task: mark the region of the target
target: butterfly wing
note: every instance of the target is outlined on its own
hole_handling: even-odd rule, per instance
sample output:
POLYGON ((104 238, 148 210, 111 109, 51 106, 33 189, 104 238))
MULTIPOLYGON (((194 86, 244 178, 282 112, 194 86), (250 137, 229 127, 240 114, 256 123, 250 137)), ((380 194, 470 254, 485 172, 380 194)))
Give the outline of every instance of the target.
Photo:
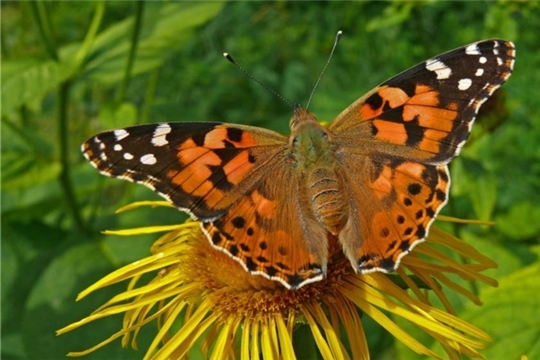
POLYGON ((471 127, 480 107, 498 87, 504 83, 511 74, 515 56, 515 48, 511 42, 500 40, 485 40, 439 55, 416 66, 383 83, 347 108, 328 127, 340 148, 338 160, 343 168, 345 180, 351 190, 350 205, 352 214, 340 236, 345 252, 357 268, 363 272, 395 270, 402 256, 424 239, 436 215, 446 202, 450 181, 446 164, 457 155, 469 135, 471 127))
POLYGON ((287 149, 287 138, 281 134, 255 127, 217 123, 164 123, 138 126, 105 132, 92 137, 82 145, 83 154, 102 174, 143 184, 163 196, 178 208, 201 222, 201 227, 214 247, 228 254, 243 265, 246 270, 280 282, 288 288, 296 288, 310 282, 319 280, 325 275, 327 258, 326 233, 311 215, 302 211, 310 206, 300 205, 307 200, 290 194, 298 194, 301 189, 294 189, 304 184, 298 179, 287 149))
POLYGON ((469 135, 472 125, 481 105, 488 99, 490 95, 506 81, 511 74, 515 57, 515 49, 513 43, 502 40, 485 40, 453 50, 423 62, 385 82, 355 102, 340 114, 329 126, 329 130, 339 135, 339 141, 353 147, 358 147, 359 142, 371 153, 385 153, 432 164, 447 163, 459 153, 460 149, 469 135))
POLYGON ((414 246, 424 240, 434 219, 447 200, 447 195, 450 183, 447 166, 443 164, 437 165, 424 164, 388 156, 379 158, 375 161, 369 158, 362 159, 346 158, 341 165, 349 170, 343 176, 349 190, 349 219, 339 236, 345 253, 356 268, 364 273, 376 271, 390 272, 397 267, 402 257, 409 253, 414 246))
POLYGON ((229 207, 249 190, 271 167, 276 155, 280 153, 287 140, 285 136, 275 132, 255 127, 217 123, 193 122, 177 122, 136 126, 102 133, 91 138, 82 145, 82 151, 86 158, 104 175, 124 179, 145 185, 155 191, 168 200, 179 209, 188 212, 198 220, 209 220, 222 215, 229 207))

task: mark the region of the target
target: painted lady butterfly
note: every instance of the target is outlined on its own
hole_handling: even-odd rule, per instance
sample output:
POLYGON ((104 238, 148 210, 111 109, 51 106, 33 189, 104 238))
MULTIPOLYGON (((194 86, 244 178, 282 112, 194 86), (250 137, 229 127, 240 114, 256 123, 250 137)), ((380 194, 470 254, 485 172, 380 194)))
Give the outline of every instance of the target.
POLYGON ((447 164, 457 155, 467 138, 480 107, 496 89, 509 78, 514 64, 515 50, 513 43, 502 40, 485 40, 450 51, 419 64, 380 85, 353 103, 326 127, 320 125, 315 116, 301 107, 296 108, 290 122, 291 133, 289 137, 269 130, 243 125, 203 122, 167 123, 143 125, 105 132, 92 137, 82 145, 83 154, 102 174, 146 185, 198 221, 212 245, 238 261, 248 272, 278 281, 291 290, 321 280, 326 274, 329 238, 336 237, 356 272, 392 271, 413 247, 424 240, 434 219, 447 200, 450 182, 447 164))

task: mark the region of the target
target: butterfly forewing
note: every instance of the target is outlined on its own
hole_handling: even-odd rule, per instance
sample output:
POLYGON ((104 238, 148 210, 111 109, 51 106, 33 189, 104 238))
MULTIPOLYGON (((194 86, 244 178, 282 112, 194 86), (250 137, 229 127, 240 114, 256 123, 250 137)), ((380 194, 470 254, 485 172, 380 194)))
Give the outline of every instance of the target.
POLYGON ((329 129, 338 135, 342 135, 348 146, 360 146, 365 145, 360 141, 350 141, 354 138, 369 142, 370 152, 380 152, 430 163, 447 163, 458 154, 461 147, 469 135, 471 127, 481 105, 511 74, 515 56, 515 49, 513 43, 502 40, 486 40, 462 47, 427 60, 385 82, 360 99, 343 112, 329 125, 329 129))
POLYGON ((240 125, 236 126, 218 123, 194 122, 190 123, 166 123, 137 126, 105 132, 92 137, 82 145, 83 154, 102 174, 113 177, 121 178, 145 185, 169 200, 178 208, 188 212, 199 220, 212 219, 221 215, 261 177, 272 168, 273 157, 286 143, 286 137, 272 131, 240 125))

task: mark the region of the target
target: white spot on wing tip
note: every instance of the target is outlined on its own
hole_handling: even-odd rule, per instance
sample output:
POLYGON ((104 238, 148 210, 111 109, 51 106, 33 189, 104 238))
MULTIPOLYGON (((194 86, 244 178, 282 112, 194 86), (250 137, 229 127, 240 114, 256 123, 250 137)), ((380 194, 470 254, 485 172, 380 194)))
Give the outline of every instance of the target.
POLYGON ((131 160, 135 157, 130 153, 124 153, 123 156, 125 160, 131 160))
POLYGON ((464 91, 470 88, 472 84, 472 80, 467 78, 459 80, 458 87, 459 90, 464 91))
POLYGON ((157 160, 153 154, 146 154, 142 156, 141 156, 140 160, 142 164, 147 165, 153 165, 157 163, 157 160))
POLYGON ((452 72, 452 70, 442 62, 438 60, 431 60, 427 62, 426 63, 426 68, 427 70, 435 72, 437 75, 437 79, 440 80, 448 79, 450 76, 452 72))
POLYGON ((153 136, 151 141, 154 146, 160 147, 168 144, 168 142, 166 138, 166 135, 170 133, 172 130, 169 124, 163 123, 165 124, 162 124, 158 125, 154 131, 153 136))
POLYGON ((113 149, 116 151, 120 151, 124 148, 119 144, 115 144, 113 149))
POLYGON ((480 53, 477 44, 477 42, 466 47, 465 50, 466 54, 471 55, 479 55, 480 53))
POLYGON ((125 129, 118 129, 113 131, 114 135, 117 141, 120 141, 130 135, 129 134, 125 129))
POLYGON ((484 73, 484 69, 480 68, 478 69, 477 70, 475 74, 475 76, 482 76, 484 73))

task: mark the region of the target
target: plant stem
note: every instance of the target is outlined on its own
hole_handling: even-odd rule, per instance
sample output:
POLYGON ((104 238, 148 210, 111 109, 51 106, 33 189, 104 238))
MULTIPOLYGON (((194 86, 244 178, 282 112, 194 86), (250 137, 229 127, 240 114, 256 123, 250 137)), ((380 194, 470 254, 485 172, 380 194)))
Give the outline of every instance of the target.
POLYGON ((60 182, 63 189, 67 204, 74 221, 75 225, 79 231, 86 232, 86 227, 83 221, 73 187, 72 185, 70 172, 68 136, 68 106, 71 83, 69 79, 60 84, 57 93, 58 136, 61 168, 60 178, 60 182))
POLYGON ((123 101, 128 87, 131 75, 132 70, 136 55, 137 46, 139 41, 140 31, 142 24, 142 20, 145 1, 135 1, 134 5, 135 7, 135 20, 133 25, 133 29, 128 57, 126 65, 123 79, 116 95, 116 103, 118 104, 123 101))
POLYGON ((85 36, 85 38, 79 49, 75 55, 73 63, 75 71, 74 76, 79 72, 85 61, 90 51, 102 21, 104 13, 105 8, 105 4, 102 0, 96 3, 96 8, 88 31, 85 36))
POLYGON ((54 39, 52 33, 50 23, 47 14, 46 10, 42 1, 29 1, 28 3, 39 29, 38 33, 44 46, 46 51, 53 60, 57 61, 59 60, 54 39))
MULTIPOLYGON (((68 207, 73 217, 74 222, 79 231, 86 232, 86 226, 83 220, 71 179, 70 171, 69 152, 68 108, 69 96, 72 79, 68 79, 60 84, 57 94, 58 108, 57 106, 58 124, 58 134, 60 158, 62 169, 60 175, 60 181, 64 192, 68 207)), ((76 76, 83 65, 92 45, 102 20, 105 6, 104 2, 101 1, 96 4, 96 9, 90 27, 80 48, 75 57, 75 73, 71 76, 76 76)))
MULTIPOLYGON (((59 179, 64 192, 68 207, 73 218, 74 223, 78 230, 82 232, 86 232, 85 225, 83 221, 73 188, 70 175, 68 129, 68 107, 69 95, 71 84, 71 78, 62 82, 57 89, 57 108, 58 130, 59 152, 60 162, 62 167, 59 179)), ((48 15, 42 1, 33 1, 28 3, 39 28, 39 35, 49 56, 55 61, 59 61, 58 53, 52 32, 48 15)))
POLYGON ((160 72, 161 67, 158 67, 150 72, 146 90, 144 102, 141 110, 141 114, 139 122, 142 123, 148 123, 149 110, 152 105, 154 100, 154 96, 156 91, 160 72))

